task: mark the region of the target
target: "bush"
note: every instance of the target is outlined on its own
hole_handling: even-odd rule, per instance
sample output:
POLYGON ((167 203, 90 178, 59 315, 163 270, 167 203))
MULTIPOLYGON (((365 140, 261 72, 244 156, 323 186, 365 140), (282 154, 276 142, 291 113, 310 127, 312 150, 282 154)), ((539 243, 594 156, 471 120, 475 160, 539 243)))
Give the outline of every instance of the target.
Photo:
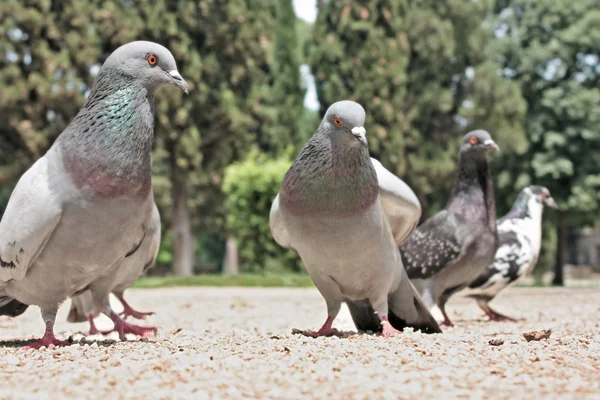
POLYGON ((277 272, 288 271, 297 272, 303 270, 299 259, 296 254, 279 246, 272 237, 269 226, 269 216, 271 205, 279 190, 284 176, 292 162, 288 155, 275 159, 271 159, 265 154, 253 150, 245 161, 232 164, 226 168, 223 183, 223 190, 226 195, 227 225, 228 230, 237 238, 240 262, 240 268, 242 272, 277 272))

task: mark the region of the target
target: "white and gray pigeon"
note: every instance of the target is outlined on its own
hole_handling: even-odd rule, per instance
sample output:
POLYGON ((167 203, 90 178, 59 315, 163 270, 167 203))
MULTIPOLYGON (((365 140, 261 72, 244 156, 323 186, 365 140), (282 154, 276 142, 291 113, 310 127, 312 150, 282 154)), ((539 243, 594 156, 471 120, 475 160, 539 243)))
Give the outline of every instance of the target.
POLYGON ((327 306, 327 319, 318 332, 311 332, 312 336, 340 335, 332 326, 344 300, 348 305, 358 330, 381 332, 385 337, 407 326, 429 332, 441 332, 438 324, 423 304, 405 272, 397 246, 408 238, 415 228, 421 215, 420 203, 411 189, 402 181, 369 156, 364 126, 365 112, 361 105, 351 101, 341 101, 332 105, 327 111, 318 129, 304 147, 286 174, 279 193, 273 203, 270 214, 270 228, 277 243, 298 253, 317 288, 324 298, 327 306))
POLYGON ((469 133, 464 137, 459 153, 456 177, 449 201, 444 209, 421 224, 407 242, 401 246, 400 250, 408 275, 420 294, 426 306, 431 310, 436 304, 444 316, 444 325, 451 326, 452 324, 445 311, 445 305, 450 296, 469 285, 491 262, 497 247, 496 211, 493 185, 487 159, 488 152, 499 149, 487 131, 477 130, 469 133))
MULTIPOLYGON (((114 273, 105 275, 96 281, 94 285, 99 286, 101 281, 109 287, 109 291, 114 294, 121 303, 124 309, 121 315, 124 319, 130 316, 139 319, 144 319, 153 312, 141 312, 132 308, 124 298, 124 291, 132 286, 139 277, 154 265, 159 249, 161 237, 161 223, 158 208, 154 205, 150 228, 137 250, 125 258, 122 263, 114 273)), ((91 292, 88 290, 81 294, 72 297, 70 311, 67 317, 68 322, 77 322, 90 321, 90 335, 100 333, 106 334, 111 332, 101 332, 95 327, 94 318, 100 313, 93 305, 91 292)), ((124 339, 124 333, 119 331, 120 339, 124 339)))
POLYGON ((97 283, 102 276, 114 274, 125 258, 136 251, 150 227, 154 202, 151 181, 151 152, 154 134, 154 97, 157 89, 166 85, 174 85, 187 93, 188 86, 178 72, 174 58, 167 48, 155 43, 140 41, 121 46, 109 56, 99 71, 91 91, 83 107, 46 153, 21 177, 12 194, 0 224, 0 306, 5 313, 10 314, 6 306, 22 304, 40 306, 45 329, 44 337, 27 347, 34 348, 69 344, 56 338, 53 329, 58 307, 66 298, 90 289, 95 307, 111 318, 118 330, 128 333, 144 333, 146 329, 125 322, 110 308, 109 289, 97 283))
POLYGON ((468 297, 474 298, 479 306, 492 321, 515 321, 515 319, 499 313, 490 308, 488 304, 497 294, 505 288, 516 283, 534 269, 540 253, 542 237, 542 217, 544 206, 558 207, 546 187, 532 185, 522 190, 510 212, 498 221, 499 246, 497 250, 493 261, 469 286, 468 297))

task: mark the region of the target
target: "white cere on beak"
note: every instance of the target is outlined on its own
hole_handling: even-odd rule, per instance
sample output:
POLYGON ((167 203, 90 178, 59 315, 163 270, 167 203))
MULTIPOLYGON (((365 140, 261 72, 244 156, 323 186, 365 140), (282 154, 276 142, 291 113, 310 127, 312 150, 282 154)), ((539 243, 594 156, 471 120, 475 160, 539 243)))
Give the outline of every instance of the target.
POLYGON ((352 128, 351 132, 354 136, 366 146, 367 145, 366 132, 365 128, 362 126, 358 126, 360 127, 356 127, 352 128))
POLYGON ((499 148, 495 142, 491 139, 488 139, 483 142, 486 147, 499 151, 499 148))

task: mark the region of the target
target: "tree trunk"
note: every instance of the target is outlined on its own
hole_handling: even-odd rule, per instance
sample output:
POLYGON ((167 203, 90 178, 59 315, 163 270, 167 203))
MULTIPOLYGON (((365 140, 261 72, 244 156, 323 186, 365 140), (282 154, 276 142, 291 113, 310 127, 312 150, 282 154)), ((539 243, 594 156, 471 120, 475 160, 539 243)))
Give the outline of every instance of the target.
POLYGON ((552 286, 564 286, 564 260, 565 250, 567 238, 567 211, 559 211, 559 214, 557 228, 557 245, 555 259, 554 277, 552 281, 552 286))
POLYGON ((175 170, 172 176, 172 197, 173 211, 172 222, 173 244, 173 271, 176 276, 189 276, 193 275, 194 259, 195 259, 194 238, 192 234, 187 203, 188 198, 187 189, 187 176, 179 171, 175 170))
POLYGON ((224 264, 223 273, 227 275, 239 275, 239 267, 238 254, 237 241, 235 237, 229 236, 226 242, 226 250, 224 264))

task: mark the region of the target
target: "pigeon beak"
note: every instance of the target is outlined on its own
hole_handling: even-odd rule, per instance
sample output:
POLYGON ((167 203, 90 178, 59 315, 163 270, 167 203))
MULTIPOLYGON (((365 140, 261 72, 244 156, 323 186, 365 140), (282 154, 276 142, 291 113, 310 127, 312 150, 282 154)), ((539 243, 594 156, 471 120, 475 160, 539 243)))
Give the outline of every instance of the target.
POLYGON ((168 72, 169 75, 172 79, 174 85, 179 88, 187 94, 188 94, 189 88, 188 84, 187 84, 183 78, 176 69, 168 72))
POLYGON ((542 201, 544 201, 544 205, 553 208, 558 209, 558 206, 554 199, 551 197, 547 197, 542 201))
POLYGON ((360 127, 356 127, 352 128, 351 132, 364 146, 368 146, 367 140, 366 137, 366 131, 364 127, 362 126, 358 126, 360 127))
POLYGON ((484 141, 484 145, 489 149, 487 150, 494 150, 498 151, 500 150, 496 143, 491 139, 489 139, 484 141))

